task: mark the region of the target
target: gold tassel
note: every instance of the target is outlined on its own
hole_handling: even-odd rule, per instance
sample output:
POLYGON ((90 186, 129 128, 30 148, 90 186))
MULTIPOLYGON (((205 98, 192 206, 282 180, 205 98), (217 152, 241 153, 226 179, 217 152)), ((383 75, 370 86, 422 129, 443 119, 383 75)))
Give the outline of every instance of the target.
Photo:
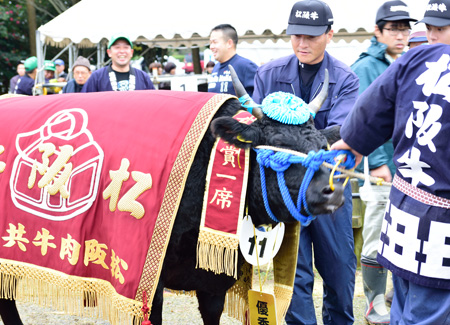
POLYGON ((231 317, 236 319, 244 324, 248 307, 248 291, 252 288, 253 274, 253 268, 249 263, 245 262, 241 268, 241 274, 240 278, 236 282, 227 292, 225 302, 224 311, 231 317))
POLYGON ((142 303, 119 295, 109 282, 103 280, 70 276, 63 273, 48 269, 34 266, 30 264, 0 259, 0 267, 1 287, 0 298, 13 299, 18 301, 34 303, 40 306, 50 307, 72 315, 105 319, 114 324, 127 324, 140 325, 143 320, 141 311, 142 303))
POLYGON ((196 267, 211 271, 217 274, 224 273, 229 276, 232 276, 237 279, 238 246, 238 238, 224 235, 216 231, 209 231, 205 229, 201 229, 198 240, 197 247, 197 260, 196 267))

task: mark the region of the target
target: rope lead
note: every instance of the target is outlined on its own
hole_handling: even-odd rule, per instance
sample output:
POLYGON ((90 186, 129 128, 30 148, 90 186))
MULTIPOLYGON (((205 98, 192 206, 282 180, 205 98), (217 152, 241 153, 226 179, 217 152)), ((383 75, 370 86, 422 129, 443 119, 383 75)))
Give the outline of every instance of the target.
POLYGON ((319 150, 318 152, 310 151, 306 157, 302 157, 285 152, 277 152, 267 149, 254 149, 257 154, 257 160, 260 166, 260 171, 262 194, 265 208, 270 218, 275 222, 279 222, 271 210, 268 202, 264 168, 272 168, 277 174, 277 178, 280 191, 285 204, 292 216, 304 226, 309 225, 311 221, 315 219, 315 216, 312 216, 307 206, 306 197, 306 192, 315 172, 319 169, 323 162, 327 162, 333 165, 335 157, 346 154, 348 158, 344 161, 339 163, 346 168, 353 168, 355 164, 355 160, 354 156, 351 152, 343 150, 335 150, 331 151, 319 150), (293 163, 301 163, 307 170, 300 186, 297 204, 293 202, 285 182, 284 173, 293 163), (300 211, 303 206, 308 215, 304 216, 300 211))

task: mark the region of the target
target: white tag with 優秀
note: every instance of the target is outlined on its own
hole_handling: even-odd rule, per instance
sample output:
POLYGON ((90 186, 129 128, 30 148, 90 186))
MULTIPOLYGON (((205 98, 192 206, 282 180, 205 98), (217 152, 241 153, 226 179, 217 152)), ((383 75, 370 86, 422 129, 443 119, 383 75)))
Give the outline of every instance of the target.
POLYGON ((249 308, 250 320, 250 325, 257 325, 261 324, 268 325, 277 325, 276 308, 275 299, 274 295, 253 290, 249 290, 248 295, 249 308))

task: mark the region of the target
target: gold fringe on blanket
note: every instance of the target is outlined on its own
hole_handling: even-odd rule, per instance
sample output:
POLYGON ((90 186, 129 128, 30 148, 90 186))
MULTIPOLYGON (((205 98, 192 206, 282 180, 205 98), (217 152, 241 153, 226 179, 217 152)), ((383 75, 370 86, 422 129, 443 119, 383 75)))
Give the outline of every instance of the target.
POLYGON ((25 263, 0 259, 0 265, 1 287, 0 298, 14 299, 18 301, 34 303, 41 306, 50 307, 76 316, 99 318, 107 320, 112 324, 126 324, 141 325, 143 320, 141 308, 143 304, 134 300, 126 298, 117 294, 112 285, 107 281, 91 278, 85 278, 67 275, 63 273, 25 263))
POLYGON ((248 291, 252 288, 253 272, 253 267, 249 263, 245 262, 241 268, 242 273, 240 277, 236 282, 227 292, 225 302, 224 311, 229 316, 245 324, 246 317, 246 313, 248 309, 248 291))
POLYGON ((222 273, 237 278, 238 247, 239 243, 239 239, 234 235, 228 235, 222 232, 216 231, 202 227, 201 228, 197 245, 197 262, 196 267, 212 271, 216 274, 222 273))

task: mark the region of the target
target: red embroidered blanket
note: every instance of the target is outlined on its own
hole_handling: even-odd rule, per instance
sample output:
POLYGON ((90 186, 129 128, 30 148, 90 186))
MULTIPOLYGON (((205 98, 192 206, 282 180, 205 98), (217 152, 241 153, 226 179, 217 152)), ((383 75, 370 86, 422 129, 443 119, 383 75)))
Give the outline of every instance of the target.
POLYGON ((2 214, 0 221, 0 273, 14 279, 21 278, 17 286, 26 285, 59 295, 65 294, 79 301, 79 296, 91 299, 108 311, 114 306, 114 311, 100 315, 116 323, 129 314, 139 315, 143 290, 147 292, 151 303, 173 223, 189 169, 199 143, 216 111, 231 96, 202 93, 190 93, 155 91, 136 91, 132 92, 111 92, 12 98, 0 100, 0 210, 2 214), (156 226, 159 232, 153 234, 156 226))

